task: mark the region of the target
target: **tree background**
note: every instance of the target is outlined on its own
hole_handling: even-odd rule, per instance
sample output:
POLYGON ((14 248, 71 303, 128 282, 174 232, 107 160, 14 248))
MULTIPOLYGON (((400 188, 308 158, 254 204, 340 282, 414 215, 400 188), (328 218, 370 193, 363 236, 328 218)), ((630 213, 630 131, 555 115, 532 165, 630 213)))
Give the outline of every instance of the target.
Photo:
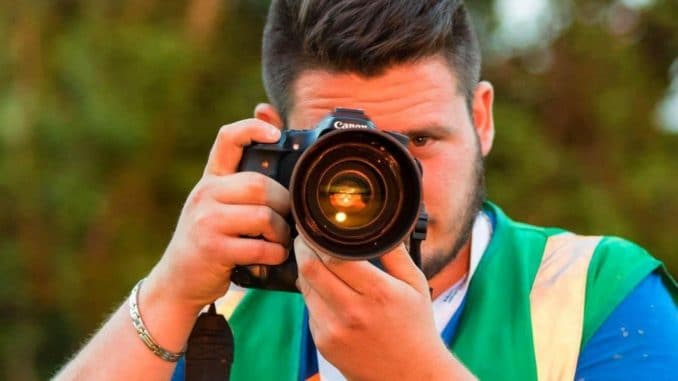
MULTIPOLYGON (((67 0, 10 2, 0 1, 0 292, 0 379, 29 381, 49 378, 127 295, 134 283, 146 274, 161 255, 169 239, 185 197, 199 177, 218 126, 250 116, 255 103, 266 100, 260 80, 260 37, 268 2, 252 0, 194 0, 162 2, 155 0, 67 0)), ((489 196, 514 218, 535 224, 561 226, 581 233, 620 235, 639 243, 665 262, 673 274, 678 274, 678 257, 675 252, 678 179, 678 3, 673 0, 577 0, 557 1, 469 0, 485 52, 483 74, 496 88, 495 120, 497 133, 494 150, 487 162, 489 196)))

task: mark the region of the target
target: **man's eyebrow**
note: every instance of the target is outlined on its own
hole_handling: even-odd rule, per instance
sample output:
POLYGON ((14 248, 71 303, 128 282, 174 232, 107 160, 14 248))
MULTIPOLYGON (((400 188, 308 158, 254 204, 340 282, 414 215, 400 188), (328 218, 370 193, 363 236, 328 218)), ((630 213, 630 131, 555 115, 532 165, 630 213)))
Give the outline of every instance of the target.
POLYGON ((441 136, 450 134, 454 132, 454 128, 448 125, 448 126, 437 124, 433 124, 429 125, 424 125, 420 127, 417 127, 400 131, 399 133, 410 136, 417 135, 424 135, 441 136))

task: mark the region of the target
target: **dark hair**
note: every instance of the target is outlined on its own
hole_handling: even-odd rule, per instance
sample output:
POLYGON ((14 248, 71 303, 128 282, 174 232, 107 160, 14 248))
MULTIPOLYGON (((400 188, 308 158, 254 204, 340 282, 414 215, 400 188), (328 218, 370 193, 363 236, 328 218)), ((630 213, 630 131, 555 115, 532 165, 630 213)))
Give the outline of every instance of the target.
POLYGON ((439 54, 445 57, 458 78, 460 90, 466 97, 468 103, 472 102, 474 90, 480 75, 480 53, 477 40, 467 10, 461 0, 272 0, 263 36, 263 79, 268 97, 285 120, 292 106, 292 86, 302 71, 309 69, 320 69, 339 72, 353 72, 367 77, 378 75, 394 64, 409 62, 439 54))

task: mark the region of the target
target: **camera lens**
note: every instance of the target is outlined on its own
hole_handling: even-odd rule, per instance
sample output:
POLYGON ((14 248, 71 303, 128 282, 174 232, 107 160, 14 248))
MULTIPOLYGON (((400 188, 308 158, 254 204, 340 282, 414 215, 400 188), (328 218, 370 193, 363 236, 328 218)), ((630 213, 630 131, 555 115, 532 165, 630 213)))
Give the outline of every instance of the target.
POLYGON ((421 203, 421 182, 419 168, 404 145, 391 136, 374 129, 359 130, 334 130, 322 136, 302 154, 295 166, 290 180, 291 210, 300 233, 304 235, 314 247, 324 252, 346 259, 367 259, 379 256, 390 250, 405 239, 416 223, 421 203))

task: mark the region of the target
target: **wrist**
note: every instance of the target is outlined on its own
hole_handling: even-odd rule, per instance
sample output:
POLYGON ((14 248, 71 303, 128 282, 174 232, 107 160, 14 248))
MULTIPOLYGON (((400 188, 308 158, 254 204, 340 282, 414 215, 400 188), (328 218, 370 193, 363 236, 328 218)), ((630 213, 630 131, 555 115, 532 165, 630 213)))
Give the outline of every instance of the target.
POLYGON ((144 279, 142 279, 133 288, 128 300, 129 308, 129 315, 138 336, 146 346, 150 350, 157 356, 167 362, 176 362, 185 354, 185 349, 179 352, 175 351, 169 351, 157 344, 145 325, 138 305, 138 299, 139 290, 143 283, 144 279))
POLYGON ((434 370, 434 372, 429 379, 432 380, 478 380, 455 355, 443 344, 441 344, 442 350, 438 350, 438 357, 431 363, 434 370))
POLYGON ((178 264, 174 261, 166 257, 172 257, 166 252, 162 259, 156 265, 147 276, 144 282, 144 292, 149 299, 153 302, 162 304, 167 308, 184 315, 193 316, 196 320, 198 314, 203 310, 205 306, 214 301, 216 297, 211 299, 195 296, 203 294, 196 291, 206 289, 202 283, 209 274, 204 274, 199 277, 190 276, 199 272, 178 264))
POLYGON ((474 376, 446 346, 443 341, 438 338, 438 343, 432 348, 435 348, 420 356, 412 356, 413 359, 419 359, 418 361, 404 369, 399 379, 416 381, 429 380, 433 381, 438 380, 477 380, 474 376), (421 361, 422 358, 426 358, 426 361, 421 361))
POLYGON ((142 283, 137 295, 137 306, 146 329, 157 345, 171 352, 179 352, 184 350, 188 337, 202 307, 198 307, 182 302, 167 292, 163 284, 149 275, 142 283))

